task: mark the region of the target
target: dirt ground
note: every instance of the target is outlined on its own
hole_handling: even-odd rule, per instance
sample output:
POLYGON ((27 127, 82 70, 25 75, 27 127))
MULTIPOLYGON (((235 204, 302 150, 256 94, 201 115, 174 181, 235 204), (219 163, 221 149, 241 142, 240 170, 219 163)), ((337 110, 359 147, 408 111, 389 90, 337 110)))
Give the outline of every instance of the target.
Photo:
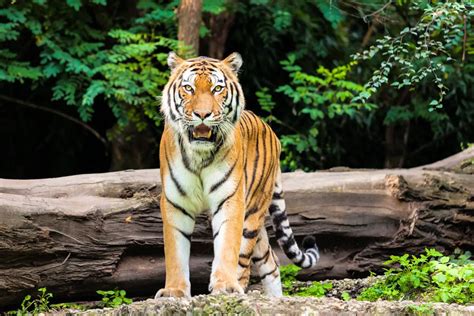
POLYGON ((385 301, 371 302, 362 302, 354 300, 346 301, 331 297, 317 298, 298 297, 268 298, 255 290, 246 295, 234 295, 222 296, 201 295, 188 299, 165 298, 157 300, 150 299, 113 309, 96 309, 83 312, 65 311, 60 312, 55 315, 70 315, 74 314, 83 315, 179 315, 286 315, 391 315, 474 315, 474 305, 464 306, 454 304, 434 303, 424 303, 408 301, 390 302, 385 301))

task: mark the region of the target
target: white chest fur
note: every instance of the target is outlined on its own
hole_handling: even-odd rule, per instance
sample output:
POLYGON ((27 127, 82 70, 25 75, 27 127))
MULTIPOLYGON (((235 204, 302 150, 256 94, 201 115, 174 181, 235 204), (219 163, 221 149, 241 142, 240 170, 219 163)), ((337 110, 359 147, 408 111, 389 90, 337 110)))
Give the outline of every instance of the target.
POLYGON ((197 172, 188 170, 181 159, 176 159, 170 162, 170 170, 165 177, 164 192, 169 199, 177 203, 188 212, 195 215, 205 211, 209 211, 213 212, 224 198, 234 191, 238 179, 232 174, 227 176, 232 167, 225 161, 216 161, 197 172))

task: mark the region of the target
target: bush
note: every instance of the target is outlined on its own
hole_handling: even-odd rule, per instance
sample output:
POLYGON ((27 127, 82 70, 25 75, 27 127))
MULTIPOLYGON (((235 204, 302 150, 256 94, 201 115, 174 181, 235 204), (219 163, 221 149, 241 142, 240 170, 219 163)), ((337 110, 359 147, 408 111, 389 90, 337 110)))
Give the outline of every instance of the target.
POLYGON ((363 300, 374 301, 379 299, 394 300, 400 300, 404 299, 466 304, 474 302, 474 261, 470 260, 470 252, 462 254, 458 252, 456 256, 446 256, 434 249, 426 249, 424 254, 417 257, 406 254, 402 256, 393 256, 384 264, 394 266, 386 270, 384 280, 378 282, 372 286, 366 289, 358 296, 357 300, 363 300))

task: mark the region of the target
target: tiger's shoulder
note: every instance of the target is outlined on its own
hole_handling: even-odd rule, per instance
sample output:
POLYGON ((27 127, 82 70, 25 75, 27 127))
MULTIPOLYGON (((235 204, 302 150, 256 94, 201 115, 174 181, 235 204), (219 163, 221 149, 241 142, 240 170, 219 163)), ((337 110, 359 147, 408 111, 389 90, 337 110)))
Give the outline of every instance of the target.
POLYGON ((239 120, 237 127, 240 131, 243 139, 251 142, 255 141, 259 139, 266 143, 272 144, 274 146, 278 153, 281 151, 281 145, 279 140, 277 136, 270 126, 266 123, 263 119, 253 112, 249 110, 244 110, 239 120))

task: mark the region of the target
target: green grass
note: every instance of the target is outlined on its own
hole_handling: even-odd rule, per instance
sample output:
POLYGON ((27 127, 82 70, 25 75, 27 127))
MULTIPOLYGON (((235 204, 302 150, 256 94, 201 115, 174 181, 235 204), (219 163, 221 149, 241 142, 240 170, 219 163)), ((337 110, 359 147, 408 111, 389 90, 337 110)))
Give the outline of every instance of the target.
POLYGON ((424 254, 417 256, 411 256, 407 254, 400 256, 392 256, 385 264, 391 266, 385 273, 385 278, 377 283, 361 292, 357 299, 362 300, 374 301, 379 299, 390 300, 400 300, 405 299, 418 301, 468 304, 474 302, 474 262, 470 258, 471 254, 467 252, 463 254, 458 251, 454 256, 446 256, 434 249, 426 249, 424 254))
POLYGON ((120 290, 117 289, 113 290, 107 290, 109 291, 98 290, 97 293, 102 296, 102 300, 101 300, 103 307, 114 308, 124 304, 130 304, 133 302, 132 299, 126 297, 126 291, 124 290, 120 290))
POLYGON ((20 306, 17 310, 7 312, 7 315, 26 315, 31 314, 35 315, 41 313, 49 312, 52 308, 51 307, 50 300, 53 296, 53 294, 48 292, 46 288, 39 288, 36 298, 34 298, 30 295, 26 295, 22 302, 20 306))
POLYGON ((282 282, 283 289, 283 293, 286 295, 304 296, 306 297, 310 296, 319 297, 325 296, 328 290, 332 289, 332 283, 324 283, 316 281, 311 283, 308 287, 301 288, 301 287, 295 287, 296 277, 301 268, 295 265, 291 264, 290 265, 282 266, 280 268, 280 274, 282 282))
MULTIPOLYGON (((19 316, 28 315, 36 315, 40 313, 45 313, 64 309, 87 310, 87 306, 75 303, 65 303, 51 304, 50 300, 54 297, 52 293, 48 292, 46 288, 39 288, 36 297, 30 295, 26 295, 18 309, 7 312, 6 315, 15 315, 19 316)), ((101 296, 101 302, 100 306, 103 307, 114 308, 124 304, 128 304, 132 303, 132 299, 126 297, 126 291, 117 289, 105 291, 100 290, 96 292, 101 296)))

